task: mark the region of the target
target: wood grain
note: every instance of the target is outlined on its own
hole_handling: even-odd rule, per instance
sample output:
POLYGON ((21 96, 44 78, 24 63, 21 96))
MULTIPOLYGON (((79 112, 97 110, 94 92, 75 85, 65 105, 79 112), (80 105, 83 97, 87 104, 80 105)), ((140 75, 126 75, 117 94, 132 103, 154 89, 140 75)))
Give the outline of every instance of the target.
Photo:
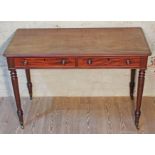
POLYGON ((117 133, 155 133, 155 127, 154 123, 155 117, 155 97, 144 97, 143 100, 142 111, 143 115, 141 116, 140 127, 139 131, 135 128, 134 123, 134 114, 133 110, 136 104, 128 97, 60 97, 42 98, 38 97, 33 99, 33 101, 30 101, 29 98, 21 98, 23 108, 25 112, 25 128, 23 131, 20 127, 15 111, 15 104, 13 98, 0 98, 0 133, 15 133, 19 134, 21 133, 25 134, 29 133, 56 134, 73 134, 86 134, 117 133))
POLYGON ((108 57, 104 56, 106 57, 94 57, 88 56, 90 57, 82 57, 78 58, 78 66, 81 68, 91 68, 96 67, 101 68, 99 67, 104 68, 120 68, 118 67, 126 68, 130 68, 134 67, 132 68, 146 67, 142 60, 143 56, 141 59, 141 57, 125 56, 120 57, 122 56, 113 57, 115 56, 108 57))
POLYGON ((31 57, 20 58, 18 57, 8 58, 8 66, 11 70, 12 68, 23 69, 30 69, 28 68, 35 69, 44 69, 49 68, 54 69, 65 68, 63 69, 76 68, 81 68, 79 69, 86 68, 90 69, 93 68, 116 68, 114 69, 123 68, 127 69, 130 68, 147 68, 147 61, 148 57, 146 56, 101 56, 89 56, 77 57, 79 56, 65 57, 60 56, 58 57, 31 57))
POLYGON ((52 67, 57 68, 64 67, 62 68, 71 67, 75 67, 75 58, 73 57, 58 57, 46 58, 48 57, 41 58, 35 57, 37 58, 15 58, 15 67, 18 68, 41 68, 52 67))
POLYGON ((143 55, 147 56, 151 54, 149 47, 147 43, 142 28, 135 28, 131 27, 129 28, 69 28, 47 29, 18 29, 15 34, 10 44, 6 50, 4 54, 7 57, 20 56, 18 57, 35 56, 54 56, 59 55, 63 56, 67 55, 82 55, 80 56, 89 55, 123 55, 143 55))

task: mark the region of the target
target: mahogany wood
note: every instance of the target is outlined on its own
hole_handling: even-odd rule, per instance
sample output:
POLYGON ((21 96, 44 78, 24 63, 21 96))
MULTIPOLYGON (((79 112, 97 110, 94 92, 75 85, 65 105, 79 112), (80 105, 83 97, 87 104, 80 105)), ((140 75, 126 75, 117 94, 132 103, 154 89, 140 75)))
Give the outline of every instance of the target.
POLYGON ((135 113, 135 124, 138 130, 139 126, 139 121, 141 113, 140 109, 141 107, 142 98, 144 85, 145 75, 145 70, 144 69, 140 69, 139 73, 138 82, 137 98, 137 101, 135 113))
POLYGON ((30 76, 30 69, 47 69, 45 68, 58 69, 58 68, 67 69, 71 68, 78 69, 85 69, 83 68, 94 69, 110 68, 119 69, 131 69, 130 94, 131 99, 133 99, 134 88, 135 84, 135 69, 140 69, 139 75, 137 95, 137 100, 135 114, 135 124, 137 128, 139 124, 140 112, 144 82, 145 71, 147 67, 147 63, 148 57, 151 53, 143 32, 141 28, 76 28, 72 29, 18 29, 15 34, 10 44, 5 51, 4 56, 7 57, 8 67, 11 72, 11 76, 16 102, 18 115, 21 126, 23 127, 23 112, 21 107, 17 76, 16 69, 26 69, 27 84, 31 100, 32 98, 32 84, 30 76))
POLYGON ((26 69, 25 71, 27 80, 27 85, 30 97, 30 100, 32 100, 32 84, 30 74, 30 69, 26 69))
POLYGON ((131 69, 131 79, 129 80, 131 80, 129 85, 130 87, 130 96, 133 101, 134 99, 134 93, 135 83, 135 79, 136 69, 131 69))
POLYGON ((18 115, 21 127, 24 128, 23 117, 23 113, 21 105, 20 96, 19 92, 18 79, 17 74, 15 69, 11 69, 10 72, 12 82, 14 93, 15 98, 16 102, 17 110, 17 115, 18 115))
POLYGON ((146 68, 147 66, 147 57, 145 56, 102 56, 93 56, 85 57, 87 56, 79 57, 64 57, 58 56, 60 57, 37 57, 33 58, 27 57, 23 58, 15 57, 7 58, 10 59, 11 59, 13 65, 10 66, 10 67, 22 69, 29 68, 37 69, 37 68, 41 69, 40 68, 77 68, 146 68), (88 62, 91 61, 91 63, 88 62))
POLYGON ((108 68, 137 68, 144 66, 144 64, 142 62, 141 57, 125 56, 118 56, 112 57, 114 56, 108 57, 94 57, 88 56, 90 57, 80 57, 78 60, 78 65, 80 68, 84 68, 86 67, 91 68, 95 67, 108 68), (91 63, 88 62, 91 61, 91 63))
POLYGON ((44 68, 49 67, 62 68, 60 67, 64 68, 75 67, 75 58, 73 57, 54 57, 50 58, 46 57, 40 58, 32 58, 28 57, 30 58, 25 57, 27 58, 15 58, 15 67, 18 68, 44 68))
POLYGON ((41 56, 39 57, 60 56, 67 56, 71 55, 82 56, 88 56, 92 55, 94 56, 98 55, 102 56, 109 55, 143 55, 147 56, 151 54, 149 47, 147 43, 142 29, 137 27, 137 28, 133 27, 127 28, 69 28, 47 29, 18 29, 15 33, 14 37, 5 52, 5 56, 10 57, 32 57, 32 56, 36 57, 41 56))

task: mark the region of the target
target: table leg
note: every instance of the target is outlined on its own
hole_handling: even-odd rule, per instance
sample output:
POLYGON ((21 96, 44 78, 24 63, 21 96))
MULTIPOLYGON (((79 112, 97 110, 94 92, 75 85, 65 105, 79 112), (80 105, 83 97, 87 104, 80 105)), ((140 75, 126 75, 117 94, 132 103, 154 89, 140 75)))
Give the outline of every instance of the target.
POLYGON ((21 105, 20 96, 19 92, 18 79, 17 74, 15 69, 10 69, 10 73, 12 82, 13 89, 16 102, 17 109, 17 113, 21 127, 22 128, 24 128, 23 117, 23 111, 21 105))
POLYGON ((137 100, 135 114, 135 124, 137 129, 139 129, 139 121, 141 113, 140 109, 141 107, 142 98, 144 85, 145 77, 145 69, 140 69, 139 74, 138 81, 137 96, 137 100))
POLYGON ((130 85, 130 97, 133 101, 134 97, 134 93, 135 83, 135 79, 136 69, 131 69, 131 77, 129 87, 130 85))
POLYGON ((26 69, 25 71, 27 80, 27 85, 30 97, 31 101, 32 99, 32 84, 30 74, 30 69, 26 69))

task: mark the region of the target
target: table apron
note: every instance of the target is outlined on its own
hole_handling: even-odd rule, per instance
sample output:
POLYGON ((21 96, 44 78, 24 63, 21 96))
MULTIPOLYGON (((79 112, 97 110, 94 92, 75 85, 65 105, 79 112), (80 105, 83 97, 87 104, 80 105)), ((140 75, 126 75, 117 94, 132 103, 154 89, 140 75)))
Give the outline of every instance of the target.
POLYGON ((105 69, 103 68, 108 69, 139 69, 137 68, 146 69, 147 67, 147 62, 148 56, 81 56, 77 57, 73 56, 69 57, 62 56, 59 56, 55 57, 9 57, 7 58, 8 66, 9 69, 53 69, 105 69))

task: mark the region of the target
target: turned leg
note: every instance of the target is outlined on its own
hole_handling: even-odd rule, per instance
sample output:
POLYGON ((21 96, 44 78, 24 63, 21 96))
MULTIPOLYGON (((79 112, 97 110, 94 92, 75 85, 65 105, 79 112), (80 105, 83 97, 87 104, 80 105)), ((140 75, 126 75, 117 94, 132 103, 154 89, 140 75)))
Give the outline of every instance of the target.
POLYGON ((31 101, 32 99, 32 84, 30 74, 30 69, 26 69, 25 72, 26 72, 27 84, 28 89, 31 101))
POLYGON ((140 112, 142 98, 143 92, 144 83, 145 77, 145 69, 141 69, 139 72, 138 82, 137 95, 137 100, 135 114, 135 124, 137 129, 139 129, 139 122, 141 111, 140 112))
POLYGON ((129 87, 130 85, 130 97, 133 101, 134 97, 134 93, 135 83, 135 79, 136 69, 131 69, 131 77, 129 87))
POLYGON ((15 69, 10 69, 10 73, 12 82, 13 89, 16 102, 17 109, 17 113, 21 127, 22 128, 24 128, 23 119, 23 113, 21 105, 20 96, 19 92, 18 79, 17 74, 15 69))

